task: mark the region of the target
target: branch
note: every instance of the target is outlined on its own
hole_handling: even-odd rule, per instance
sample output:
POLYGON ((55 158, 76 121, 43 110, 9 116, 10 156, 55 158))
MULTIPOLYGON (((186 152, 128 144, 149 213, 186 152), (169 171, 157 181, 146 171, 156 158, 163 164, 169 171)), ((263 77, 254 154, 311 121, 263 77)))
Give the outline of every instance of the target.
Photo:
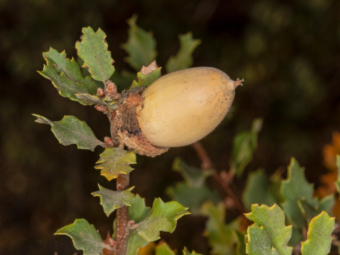
POLYGON ((220 174, 216 171, 213 165, 211 160, 200 142, 195 142, 197 143, 192 144, 192 146, 201 160, 202 161, 202 165, 201 165, 203 170, 212 170, 213 172, 212 176, 217 183, 223 190, 227 196, 231 198, 236 209, 242 214, 246 212, 246 210, 242 204, 231 189, 230 190, 229 183, 231 182, 230 178, 232 178, 232 176, 231 175, 229 179, 226 177, 222 178, 220 174))

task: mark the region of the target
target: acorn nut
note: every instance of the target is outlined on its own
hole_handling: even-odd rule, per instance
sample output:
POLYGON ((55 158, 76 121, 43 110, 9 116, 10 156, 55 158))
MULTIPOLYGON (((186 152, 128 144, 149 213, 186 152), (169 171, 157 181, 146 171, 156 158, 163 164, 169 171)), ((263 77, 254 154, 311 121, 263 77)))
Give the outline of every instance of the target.
POLYGON ((148 87, 144 91, 139 93, 140 101, 136 103, 136 108, 135 117, 137 118, 140 131, 142 131, 138 133, 139 139, 132 138, 133 142, 126 140, 131 140, 131 130, 129 138, 125 135, 123 140, 128 147, 136 149, 138 153, 151 156, 159 155, 168 149, 168 147, 178 147, 191 144, 201 139, 215 129, 217 125, 221 122, 229 110, 234 98, 235 89, 238 85, 242 85, 243 80, 232 81, 227 74, 215 68, 207 67, 197 67, 177 71, 163 76, 156 80, 148 87), (151 146, 149 149, 144 147, 148 141, 151 146), (138 145, 141 136, 142 138, 142 147, 138 145), (157 150, 152 152, 152 147, 157 150))

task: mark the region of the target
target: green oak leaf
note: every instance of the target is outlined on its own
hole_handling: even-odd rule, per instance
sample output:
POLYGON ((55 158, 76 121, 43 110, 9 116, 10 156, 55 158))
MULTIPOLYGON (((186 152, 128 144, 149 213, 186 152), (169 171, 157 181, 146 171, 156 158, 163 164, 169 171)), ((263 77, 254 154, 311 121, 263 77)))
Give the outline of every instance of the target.
POLYGON ((246 245, 246 253, 250 255, 281 255, 276 249, 272 247, 271 238, 270 234, 266 228, 264 227, 259 227, 255 225, 248 227, 248 242, 246 245))
POLYGON ((257 246, 256 252, 259 248, 263 246, 264 252, 270 241, 270 246, 273 246, 272 250, 276 251, 276 253, 267 253, 270 254, 287 255, 291 255, 292 251, 292 247, 288 247, 287 244, 291 236, 292 230, 292 226, 285 226, 285 220, 284 213, 280 207, 275 204, 271 208, 265 205, 259 206, 257 204, 253 204, 250 213, 245 214, 246 217, 251 220, 254 221, 254 225, 248 229, 248 233, 247 254, 260 254, 258 253, 250 253, 250 250, 257 246))
POLYGON ((288 243, 288 245, 293 247, 298 244, 302 241, 304 237, 303 238, 302 230, 294 227, 293 225, 292 230, 292 234, 291 238, 288 243))
POLYGON ((156 41, 153 37, 152 33, 149 33, 144 30, 136 25, 137 16, 133 16, 127 21, 129 25, 128 39, 127 43, 122 45, 122 47, 129 55, 125 60, 137 71, 141 70, 142 67, 148 65, 155 60, 157 54, 155 50, 156 45, 156 41))
POLYGON ((275 202, 277 202, 274 196, 271 192, 270 187, 270 183, 269 179, 263 170, 258 170, 258 171, 250 173, 249 178, 248 176, 246 187, 243 194, 243 202, 247 210, 251 209, 252 204, 258 204, 260 205, 264 204, 268 206, 272 206, 275 202))
POLYGON ((134 80, 130 88, 130 89, 133 88, 140 86, 146 86, 146 87, 150 85, 157 79, 161 76, 161 67, 158 67, 155 60, 147 67, 143 66, 140 72, 137 73, 138 82, 134 80))
MULTIPOLYGON (((135 221, 135 223, 138 223, 144 220, 150 210, 150 207, 147 207, 143 198, 142 198, 137 194, 132 204, 129 208, 129 219, 135 221)), ((147 245, 149 242, 145 240, 138 234, 133 231, 135 230, 130 230, 128 243, 127 248, 127 255, 136 255, 139 249, 147 245)))
POLYGON ((155 251, 155 255, 175 255, 175 252, 172 250, 171 249, 166 243, 161 243, 161 244, 157 246, 155 251))
POLYGON ((104 82, 108 80, 111 77, 115 70, 113 66, 113 60, 111 57, 111 53, 108 49, 108 45, 105 40, 106 34, 99 28, 96 33, 91 27, 81 29, 83 34, 81 41, 76 43, 76 48, 79 56, 84 62, 83 67, 87 68, 93 79, 104 82))
POLYGON ((337 154, 336 159, 338 171, 338 177, 336 182, 335 183, 338 193, 340 193, 340 156, 338 155, 337 154))
POLYGON ((60 53, 51 47, 48 52, 44 52, 43 56, 46 62, 42 71, 38 71, 42 76, 50 80, 61 96, 70 98, 72 100, 80 102, 82 104, 86 103, 76 97, 76 93, 86 93, 94 95, 97 91, 98 86, 96 84, 89 76, 85 78, 83 76, 79 66, 73 57, 71 60, 66 57, 65 51, 60 53))
POLYGON ((333 239, 331 235, 335 227, 335 218, 329 217, 326 212, 322 212, 322 213, 312 219, 309 225, 307 236, 307 240, 302 243, 301 251, 302 255, 311 255, 309 254, 318 255, 325 255, 330 253, 331 244, 333 239))
POLYGON ((310 205, 305 201, 303 200, 299 200, 298 203, 299 206, 301 211, 306 219, 307 219, 307 222, 310 222, 312 219, 313 218, 318 215, 323 211, 325 211, 329 214, 333 213, 332 212, 333 207, 335 203, 335 199, 334 194, 330 194, 332 195, 327 196, 322 199, 317 207, 314 207, 310 205))
POLYGON ((52 121, 42 116, 35 114, 31 114, 37 118, 35 121, 38 123, 51 125, 51 129, 55 136, 62 145, 76 144, 78 149, 84 149, 94 151, 95 147, 99 145, 106 146, 103 142, 99 141, 95 136, 93 132, 84 121, 80 121, 80 120, 73 116, 66 116, 60 121, 52 121))
POLYGON ((262 119, 255 119, 252 124, 252 129, 248 132, 244 132, 239 134, 234 138, 233 145, 233 149, 231 161, 230 166, 232 172, 239 176, 241 176, 245 168, 251 160, 253 156, 253 154, 257 147, 257 138, 258 134, 262 127, 262 119))
POLYGON ((79 250, 83 250, 83 255, 97 255, 102 254, 102 250, 104 249, 113 250, 110 246, 104 243, 100 235, 96 230, 93 225, 91 225, 84 219, 77 219, 73 223, 62 228, 56 231, 55 235, 65 235, 69 236, 72 240, 75 248, 79 250))
POLYGON ((201 187, 204 183, 207 177, 211 175, 212 171, 207 170, 203 171, 188 165, 182 160, 180 158, 176 158, 173 164, 172 169, 175 171, 180 172, 183 177, 188 185, 192 187, 201 187))
POLYGON ((201 255, 201 254, 194 252, 196 251, 189 252, 187 248, 185 246, 183 250, 183 255, 201 255))
POLYGON ((138 226, 135 231, 147 241, 149 242, 157 240, 160 238, 160 231, 164 231, 172 233, 175 229, 176 225, 178 219, 185 215, 189 214, 191 213, 187 211, 188 209, 177 202, 173 201, 165 203, 159 198, 155 199, 151 210, 144 220, 138 224, 138 226))
POLYGON ((187 34, 181 35, 179 36, 180 42, 180 48, 176 55, 177 56, 171 56, 166 64, 166 69, 168 73, 176 71, 187 68, 191 66, 192 66, 193 61, 192 54, 195 49, 201 42, 201 40, 192 38, 192 34, 193 33, 189 32, 187 34))
POLYGON ((216 206, 210 202, 206 202, 201 208, 201 213, 209 218, 206 224, 206 229, 205 233, 208 238, 209 243, 212 248, 212 254, 234 254, 236 250, 236 245, 238 242, 238 238, 235 229, 231 226, 225 224, 225 207, 221 202, 216 206))
POLYGON ((87 105, 91 105, 95 104, 96 105, 100 105, 108 107, 112 109, 116 109, 118 105, 117 106, 117 101, 112 101, 108 96, 101 98, 100 97, 96 95, 92 95, 85 93, 80 93, 75 96, 87 105))
POLYGON ((307 182, 304 175, 304 170, 293 157, 290 164, 288 168, 288 176, 287 180, 282 181, 281 189, 281 193, 285 200, 282 206, 289 219, 290 219, 295 227, 302 228, 306 225, 306 221, 298 201, 303 201, 311 207, 316 210, 318 206, 318 202, 317 199, 313 198, 314 190, 313 185, 307 182))
POLYGON ((132 187, 128 189, 120 191, 114 191, 103 187, 98 184, 99 188, 99 191, 93 192, 92 195, 100 197, 100 203, 103 207, 105 214, 108 216, 115 210, 123 206, 131 206, 135 196, 134 195, 131 191, 134 187, 132 187))
POLYGON ((110 181, 113 179, 117 178, 119 174, 126 174, 130 173, 133 169, 129 164, 136 164, 136 156, 134 151, 127 151, 120 148, 106 148, 103 153, 100 154, 100 159, 96 163, 95 169, 101 169, 101 174, 105 177, 110 181))
POLYGON ((167 188, 167 194, 173 199, 177 201, 181 204, 185 206, 190 208, 190 212, 193 214, 200 214, 200 209, 203 203, 207 201, 211 201, 212 203, 216 204, 221 200, 218 194, 210 189, 204 184, 199 187, 195 187, 189 186, 187 183, 181 182, 172 187, 167 188))

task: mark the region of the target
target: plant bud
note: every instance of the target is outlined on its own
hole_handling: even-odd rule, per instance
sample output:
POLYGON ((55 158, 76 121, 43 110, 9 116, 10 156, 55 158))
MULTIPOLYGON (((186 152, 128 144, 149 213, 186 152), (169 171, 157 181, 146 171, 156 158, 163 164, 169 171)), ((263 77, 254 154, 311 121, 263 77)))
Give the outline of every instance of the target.
POLYGON ((143 133, 149 142, 153 145, 161 147, 177 147, 191 144, 201 139, 215 129, 217 125, 221 122, 227 113, 233 101, 236 87, 242 83, 239 80, 235 81, 231 80, 228 75, 218 69, 207 67, 198 67, 177 71, 161 77, 151 84, 142 94, 144 100, 142 106, 137 109, 137 117, 139 125, 143 133))

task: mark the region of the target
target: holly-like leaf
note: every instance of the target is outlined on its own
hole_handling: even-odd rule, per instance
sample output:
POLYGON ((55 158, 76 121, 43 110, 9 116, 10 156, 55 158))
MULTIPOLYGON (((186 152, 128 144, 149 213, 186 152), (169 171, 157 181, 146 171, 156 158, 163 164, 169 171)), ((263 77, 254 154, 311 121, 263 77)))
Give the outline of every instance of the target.
MULTIPOLYGON (((132 204, 129 209, 129 219, 135 221, 135 223, 138 223, 144 220, 150 210, 150 207, 147 207, 143 198, 142 198, 138 195, 137 194, 132 204)), ((148 244, 148 241, 144 240, 140 235, 134 232, 134 230, 130 230, 129 238, 127 248, 127 254, 130 255, 136 255, 140 249, 148 244)))
POLYGON ((187 184, 192 187, 201 187, 204 183, 207 177, 211 175, 212 171, 207 170, 203 171, 188 165, 183 161, 179 158, 176 158, 173 164, 172 169, 177 172, 181 173, 187 184))
POLYGON ((103 142, 99 141, 95 136, 93 132, 84 121, 80 121, 80 120, 73 116, 66 116, 60 121, 52 121, 42 116, 36 114, 32 114, 38 119, 34 120, 38 123, 51 125, 51 129, 55 136, 62 145, 76 144, 78 149, 85 149, 93 151, 97 145, 106 146, 103 142))
POLYGON ((225 224, 225 207, 221 202, 215 207, 211 202, 207 202, 202 206, 201 210, 202 214, 208 217, 208 220, 206 224, 206 230, 205 234, 208 236, 209 243, 212 248, 212 254, 234 254, 236 249, 235 245, 239 242, 234 228, 229 226, 230 225, 225 224))
POLYGON ((155 50, 156 45, 156 41, 153 37, 152 33, 149 33, 144 30, 136 25, 137 16, 133 16, 127 21, 129 25, 128 39, 127 43, 122 45, 122 48, 128 53, 129 57, 126 58, 126 61, 137 71, 141 70, 142 67, 148 65, 155 60, 157 54, 155 50))
POLYGON ((151 242, 159 239, 160 231, 164 231, 172 233, 175 229, 176 225, 178 219, 185 215, 186 215, 191 213, 187 211, 188 209, 177 202, 173 201, 165 203, 159 198, 155 199, 151 210, 144 220, 140 222, 137 228, 136 227, 136 232, 140 235, 147 241, 151 242))
POLYGON ((69 236, 72 240, 75 248, 79 250, 83 250, 85 255, 97 255, 101 254, 103 249, 113 250, 110 246, 104 243, 99 234, 96 230, 93 225, 91 225, 84 219, 76 219, 75 222, 60 229, 54 235, 65 235, 69 236))
POLYGON ((111 53, 108 49, 108 45, 105 40, 106 34, 99 28, 95 33, 91 27, 81 29, 83 34, 81 42, 76 42, 76 48, 79 56, 84 62, 83 67, 87 68, 93 79, 104 82, 108 80, 111 77, 115 70, 113 66, 113 60, 111 57, 111 53))
POLYGON ((244 132, 239 134, 234 138, 233 145, 233 149, 231 163, 231 171, 237 175, 241 176, 245 168, 251 160, 254 152, 257 146, 257 138, 258 134, 262 127, 262 119, 255 119, 252 124, 251 132, 244 132))
POLYGON ((189 251, 185 246, 183 250, 183 255, 201 255, 201 254, 194 252, 196 251, 189 252, 189 251))
POLYGON ((338 170, 337 182, 336 180, 335 185, 337 189, 338 193, 340 193, 340 157, 338 154, 336 157, 337 167, 337 172, 338 170))
POLYGON ((170 247, 165 243, 162 243, 156 247, 156 250, 155 255, 175 255, 174 251, 172 251, 170 247))
POLYGON ((271 192, 270 187, 270 183, 269 179, 266 175, 263 170, 258 170, 258 171, 251 173, 248 178, 247 182, 246 187, 243 194, 243 202, 248 211, 249 210, 251 209, 252 204, 257 204, 261 205, 264 204, 268 206, 272 206, 276 202, 275 198, 271 192))
POLYGON ((108 189, 105 188, 99 185, 99 191, 93 192, 92 195, 100 197, 100 203, 103 207, 105 214, 108 216, 115 210, 123 206, 131 206, 132 203, 134 199, 134 194, 130 191, 135 187, 132 187, 128 189, 120 191, 115 191, 108 189))
POLYGON ((192 38, 192 34, 193 33, 189 32, 187 34, 181 35, 179 36, 180 42, 180 48, 176 55, 177 56, 171 56, 166 64, 166 69, 168 73, 187 68, 191 66, 192 66, 193 61, 192 54, 195 49, 201 42, 201 40, 192 38))
POLYGON ((103 153, 100 154, 100 159, 96 163, 95 169, 101 169, 101 174, 105 177, 110 181, 113 179, 117 178, 119 174, 126 174, 130 173, 133 169, 129 164, 136 164, 136 156, 134 151, 127 151, 120 148, 106 148, 103 153))
POLYGON ((256 204, 252 206, 250 213, 245 214, 246 217, 251 220, 254 221, 254 225, 248 229, 247 237, 249 242, 247 244, 247 254, 270 254, 287 255, 291 255, 292 251, 292 247, 288 247, 287 244, 291 236, 292 230, 292 226, 285 226, 285 222, 284 213, 280 207, 275 204, 271 207, 265 206, 266 205, 259 206, 256 204), (271 247, 270 251, 276 251, 272 253, 257 253, 262 250, 268 252, 268 247, 271 247))
POLYGON ((335 199, 334 195, 330 195, 328 196, 327 196, 322 199, 317 207, 314 207, 308 204, 306 201, 302 200, 298 201, 298 204, 303 214, 307 220, 307 222, 310 222, 312 219, 313 218, 318 215, 323 211, 325 211, 329 214, 331 214, 333 208, 335 203, 335 199))
POLYGON ((61 96, 70 98, 72 100, 80 102, 81 104, 85 104, 85 102, 77 98, 76 95, 78 93, 86 93, 95 95, 98 87, 94 81, 89 77, 84 78, 82 74, 79 66, 73 57, 71 60, 66 57, 66 52, 64 51, 60 53, 51 47, 48 52, 44 52, 43 56, 46 62, 42 71, 37 72, 47 79, 51 80, 52 84, 56 87, 58 91, 61 96))
POLYGON ((331 244, 333 239, 331 235, 334 229, 335 218, 329 217, 326 212, 322 212, 321 214, 312 219, 309 225, 307 236, 307 240, 302 243, 301 251, 302 255, 308 255, 312 254, 319 255, 325 255, 330 253, 331 244))
POLYGON ((303 201, 311 207, 317 211, 318 203, 317 199, 313 198, 314 189, 312 184, 308 183, 304 175, 304 170, 293 157, 288 168, 288 176, 287 180, 282 181, 281 192, 282 195, 286 201, 282 205, 285 212, 295 226, 302 229, 305 225, 305 217, 302 212, 298 201, 303 201))
POLYGON ((132 88, 140 86, 148 86, 157 79, 161 76, 161 67, 158 67, 155 60, 150 65, 146 67, 144 65, 141 70, 141 71, 137 73, 138 82, 134 80, 130 88, 132 88))
POLYGON ((217 204, 220 200, 219 195, 215 192, 211 190, 205 185, 198 187, 194 187, 190 186, 186 183, 180 182, 182 183, 178 183, 173 187, 169 187, 167 190, 167 194, 173 199, 177 201, 181 204, 185 206, 190 208, 190 212, 194 214, 199 214, 202 204, 207 201, 211 201, 212 203, 217 204))

